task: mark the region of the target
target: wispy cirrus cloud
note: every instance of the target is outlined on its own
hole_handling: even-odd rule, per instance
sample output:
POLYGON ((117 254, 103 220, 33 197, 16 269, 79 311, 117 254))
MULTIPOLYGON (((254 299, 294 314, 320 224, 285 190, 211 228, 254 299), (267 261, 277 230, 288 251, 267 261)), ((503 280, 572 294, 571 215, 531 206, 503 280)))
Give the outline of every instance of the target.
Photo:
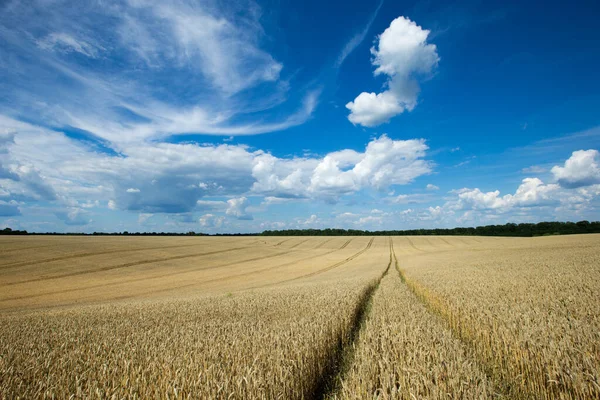
POLYGON ((349 55, 362 43, 366 37, 385 0, 380 0, 379 4, 371 16, 362 30, 356 34, 347 42, 338 56, 334 65, 335 68, 339 68, 344 62, 349 55))
POLYGON ((252 0, 231 4, 179 1, 162 4, 140 0, 122 1, 115 0, 101 3, 80 3, 74 6, 67 1, 57 1, 50 7, 40 0, 27 5, 13 0, 0 6, 0 36, 5 42, 6 62, 0 58, 0 81, 7 101, 0 100, 0 110, 3 114, 53 127, 73 127, 112 143, 153 139, 176 134, 248 135, 283 130, 303 123, 310 118, 318 102, 319 90, 315 86, 293 94, 294 102, 288 101, 290 87, 288 79, 282 75, 285 66, 261 46, 267 37, 260 23, 262 11, 252 0))

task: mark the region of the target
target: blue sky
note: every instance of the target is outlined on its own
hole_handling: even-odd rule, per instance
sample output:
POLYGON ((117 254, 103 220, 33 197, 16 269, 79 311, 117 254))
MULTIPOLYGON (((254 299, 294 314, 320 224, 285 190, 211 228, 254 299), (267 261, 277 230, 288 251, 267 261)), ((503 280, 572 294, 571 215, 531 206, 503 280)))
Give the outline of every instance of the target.
POLYGON ((545 3, 543 7, 532 2, 338 1, 175 1, 162 3, 142 0, 76 2, 39 0, 30 2, 8 1, 0 3, 0 226, 33 231, 140 231, 255 232, 267 229, 314 228, 398 229, 467 226, 512 222, 600 219, 600 82, 597 72, 600 61, 600 34, 596 25, 600 12, 597 2, 545 3))

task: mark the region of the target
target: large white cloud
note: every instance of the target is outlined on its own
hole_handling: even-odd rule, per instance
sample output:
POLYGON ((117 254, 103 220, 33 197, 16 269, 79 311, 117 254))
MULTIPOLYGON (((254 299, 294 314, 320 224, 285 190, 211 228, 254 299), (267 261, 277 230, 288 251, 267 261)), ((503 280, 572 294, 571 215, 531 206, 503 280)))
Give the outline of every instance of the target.
POLYGON ((409 183, 419 176, 431 173, 432 164, 424 159, 428 147, 423 140, 393 140, 383 134, 381 137, 370 142, 363 153, 347 150, 330 153, 320 159, 308 158, 285 160, 279 159, 267 154, 259 156, 252 172, 256 180, 253 186, 253 192, 278 197, 311 197, 336 200, 339 196, 366 188, 383 189, 392 185, 401 185, 409 183))
POLYGON ((377 94, 364 92, 358 95, 353 102, 349 102, 346 106, 350 111, 349 119, 354 125, 358 124, 368 127, 376 126, 389 121, 392 117, 401 113, 406 110, 411 111, 416 107, 418 94, 420 90, 417 78, 431 73, 440 60, 435 44, 426 43, 430 30, 425 30, 409 19, 401 16, 395 19, 390 25, 379 37, 378 46, 370 49, 373 57, 372 63, 376 68, 374 74, 387 76, 387 90, 377 94))
POLYGON ((545 184, 538 178, 525 178, 517 189, 515 194, 507 194, 500 197, 500 191, 484 192, 477 188, 473 189, 461 189, 456 192, 458 199, 452 204, 452 208, 459 209, 496 210, 501 211, 506 211, 516 207, 526 207, 546 205, 559 202, 560 189, 559 185, 553 184, 545 184))
POLYGON ((561 186, 569 188, 574 188, 593 185, 600 183, 600 153, 596 150, 593 149, 589 150, 581 150, 573 152, 570 158, 564 164, 564 166, 554 166, 551 171, 557 181, 561 186))
POLYGON ((406 184, 420 176, 431 172, 432 166, 425 158, 428 147, 423 140, 394 140, 384 135, 369 142, 363 152, 346 149, 330 153, 320 157, 278 157, 260 150, 252 150, 243 145, 206 145, 141 142, 122 146, 119 154, 104 153, 80 141, 71 139, 62 133, 15 122, 6 118, 0 121, 0 126, 11 127, 11 140, 3 143, 0 153, 0 163, 16 175, 14 179, 0 177, 3 199, 24 199, 31 204, 42 200, 51 202, 64 208, 57 216, 66 221, 74 223, 89 220, 83 211, 91 204, 109 204, 109 208, 133 211, 137 213, 185 213, 200 211, 215 213, 219 212, 236 219, 250 219, 247 196, 252 195, 337 201, 341 196, 369 188, 379 190, 389 186, 406 184))
POLYGON ((249 220, 253 219, 251 215, 247 212, 246 208, 248 207, 248 199, 245 197, 241 197, 239 198, 234 198, 227 200, 228 207, 226 211, 226 215, 232 216, 238 219, 245 220, 249 220))

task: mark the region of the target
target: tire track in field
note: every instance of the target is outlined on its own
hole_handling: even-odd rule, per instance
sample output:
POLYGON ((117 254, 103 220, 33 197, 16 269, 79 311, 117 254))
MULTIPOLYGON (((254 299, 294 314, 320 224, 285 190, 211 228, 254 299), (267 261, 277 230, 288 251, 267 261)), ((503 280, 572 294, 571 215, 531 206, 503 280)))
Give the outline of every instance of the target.
POLYGON ((311 239, 309 238, 310 239, 303 240, 295 244, 290 247, 289 248, 289 249, 293 249, 306 242, 311 239))
POLYGON ((332 238, 328 239, 322 242, 313 249, 319 249, 325 245, 327 243, 333 240, 335 238, 332 238))
MULTIPOLYGON (((341 388, 343 380, 352 366, 358 344, 360 333, 364 328, 365 323, 370 313, 373 298, 382 280, 389 272, 392 262, 391 246, 393 245, 392 239, 389 237, 390 251, 389 262, 380 277, 367 284, 362 294, 357 303, 356 307, 352 316, 347 335, 339 335, 335 345, 328 349, 327 354, 325 367, 323 371, 316 379, 311 387, 309 387, 303 397, 313 399, 328 399, 337 398, 336 395, 341 388)), ((370 244, 371 244, 374 238, 372 238, 370 244)))
MULTIPOLYGON (((172 287, 131 295, 126 295, 112 298, 108 300, 110 301, 125 300, 134 298, 138 298, 146 295, 150 295, 158 293, 163 293, 195 286, 201 284, 211 283, 226 280, 234 279, 246 276, 248 276, 274 269, 292 265, 312 259, 324 256, 338 251, 342 249, 335 249, 318 255, 312 256, 286 263, 274 266, 252 271, 242 274, 235 275, 222 278, 217 278, 200 282, 188 283, 188 284, 172 287)), ((346 263, 366 252, 371 246, 374 238, 371 238, 365 249, 361 250, 350 257, 341 262, 337 263, 336 267, 346 263)), ((276 285, 290 281, 288 280, 283 280, 270 284, 255 286, 241 289, 244 290, 248 290, 262 288, 276 285)), ((390 269, 386 269, 387 272, 390 269)))
MULTIPOLYGON (((216 282, 230 280, 253 275, 279 268, 285 267, 300 263, 313 259, 326 256, 341 250, 347 246, 354 238, 347 240, 339 249, 333 249, 323 253, 284 263, 273 266, 251 271, 245 273, 184 284, 166 288, 137 293, 136 294, 119 296, 97 302, 103 302, 132 299, 154 294, 163 293, 216 282)), ((130 281, 124 282, 116 282, 105 284, 96 285, 91 287, 68 289, 62 291, 9 298, 5 299, 0 299, 0 303, 9 301, 26 299, 66 293, 125 283, 129 283, 130 281)), ((361 255, 370 248, 375 238, 371 238, 365 249, 361 250, 350 257, 329 267, 328 270, 342 265, 361 255)), ((217 266, 210 267, 205 269, 215 269, 251 261, 245 260, 217 266)), ((245 290, 271 286, 290 281, 285 280, 269 284, 242 289, 245 290)), ((256 257, 257 260, 270 258, 270 256, 256 257)), ((157 277, 149 277, 147 278, 137 278, 140 280, 153 279, 157 277)), ((287 251, 276 255, 284 255, 290 253, 287 251)), ((326 272, 322 270, 314 273, 326 272)), ((298 277, 291 280, 302 278, 298 277)))
POLYGON ((89 257, 101 255, 114 254, 132 252, 155 250, 160 250, 176 248, 199 246, 196 244, 187 244, 185 245, 180 245, 157 247, 152 247, 133 249, 118 249, 99 252, 92 252, 68 255, 55 257, 34 261, 19 262, 10 264, 0 265, 0 270, 20 267, 40 264, 58 261, 63 261, 73 259, 89 257))
MULTIPOLYGON (((370 249, 374 240, 374 236, 368 243, 366 247, 349 257, 341 261, 327 267, 307 274, 292 278, 279 281, 269 284, 257 286, 252 288, 258 288, 267 287, 297 280, 318 275, 322 273, 326 272, 345 264, 353 260, 361 255, 370 249)), ((344 244, 339 250, 343 249, 352 239, 344 244)))
POLYGON ((352 238, 348 240, 340 247, 340 250, 343 249, 349 245, 351 241, 352 242, 355 239, 353 238, 352 238))
POLYGON ((415 246, 414 242, 408 237, 405 237, 412 248, 413 247, 415 250, 423 252, 424 250, 421 249, 415 246))
MULTIPOLYGON (((275 269, 289 266, 313 259, 325 256, 338 251, 342 249, 334 249, 318 255, 315 255, 273 266, 251 271, 245 273, 195 282, 144 292, 137 293, 132 295, 126 295, 114 297, 105 300, 97 301, 102 302, 124 300, 135 298, 139 298, 144 296, 173 291, 200 285, 239 278, 253 275, 275 269)), ((32 295, 25 298, 39 297, 49 295, 48 293, 40 295, 32 295)), ((270 285, 264 285, 250 288, 243 288, 243 290, 253 289, 265 286, 272 286, 270 285)), ((0 300, 0 303, 12 300, 17 298, 14 298, 0 300)), ((79 289, 68 289, 71 291, 81 290, 79 289)), ((214 268, 224 267, 224 264, 214 268)), ((238 262, 229 264, 232 265, 237 264, 238 262)), ((89 287, 81 289, 82 290, 88 289, 89 287)), ((366 250, 363 250, 358 252, 361 253, 366 250)), ((282 253, 287 254, 288 252, 282 253)))
POLYGON ((155 279, 170 277, 180 275, 202 271, 206 271, 250 262, 259 261, 291 253, 293 251, 285 251, 265 256, 256 257, 202 268, 196 268, 189 270, 157 275, 146 277, 136 278, 115 282, 106 283, 56 291, 13 297, 4 299, 0 299, 0 303, 8 301, 17 300, 28 299, 46 296, 55 295, 87 290, 132 283, 155 279))
POLYGON ((460 237, 457 236, 456 239, 464 244, 469 245, 469 243, 464 239, 466 238, 460 237))
POLYGON ((205 256, 252 248, 253 247, 236 247, 238 248, 233 248, 208 252, 198 253, 151 259, 147 260, 143 260, 116 265, 104 267, 98 269, 72 272, 48 277, 42 277, 7 283, 3 286, 11 286, 19 284, 59 279, 61 278, 104 272, 119 269, 159 262, 175 260, 205 256))
POLYGON ((375 238, 371 238, 366 247, 362 250, 358 252, 344 260, 334 264, 326 268, 307 274, 301 276, 296 278, 290 280, 296 280, 309 277, 315 276, 333 269, 345 264, 353 260, 361 255, 370 249, 375 238))
MULTIPOLYGON (((276 269, 289 266, 331 254, 341 250, 354 239, 352 238, 345 243, 341 248, 330 250, 324 253, 307 257, 300 259, 269 267, 259 269, 240 274, 217 278, 171 287, 133 295, 122 296, 110 300, 120 300, 138 297, 158 293, 162 293, 186 288, 194 286, 228 280, 236 279, 257 274, 276 269)), ((244 288, 242 290, 247 290, 271 286, 288 281, 286 280, 270 284, 244 288)), ((374 239, 373 237, 367 246, 367 247, 350 257, 352 259, 363 253, 370 247, 374 239)), ((350 261, 348 258, 343 263, 350 261)))
MULTIPOLYGON (((8 301, 26 299, 67 293, 103 287, 113 286, 125 283, 130 283, 194 272, 199 270, 206 271, 249 262, 262 260, 292 253, 293 251, 289 250, 275 254, 266 256, 255 257, 250 259, 242 260, 205 268, 182 271, 178 273, 165 274, 158 276, 139 278, 118 282, 114 282, 78 288, 68 289, 52 292, 0 299, 0 303, 8 301)), ((275 269, 292 265, 319 257, 325 256, 343 249, 354 239, 350 239, 340 248, 327 251, 327 252, 280 264, 273 266, 251 271, 241 274, 201 281, 169 288, 155 290, 143 294, 159 293, 188 287, 200 284, 211 283, 219 281, 248 276, 275 269)), ((66 274, 60 277, 82 275, 86 273, 103 272, 107 270, 111 270, 133 266, 130 264, 140 265, 153 262, 166 261, 163 259, 145 262, 141 261, 114 266, 104 270, 86 271, 82 271, 79 273, 66 274)), ((60 278, 58 277, 51 277, 47 278, 41 278, 18 282, 14 282, 3 285, 5 286, 60 278)), ((139 295, 117 297, 112 299, 121 299, 138 297, 139 295)), ((172 257, 168 260, 192 257, 192 255, 172 257)), ((229 249, 221 251, 208 253, 202 255, 215 254, 235 249, 229 249)), ((234 250, 246 249, 250 247, 241 247, 234 250)), ((368 248, 372 243, 374 238, 368 243, 368 248)), ((366 251, 366 249, 358 253, 366 251)), ((357 255, 353 255, 354 259, 357 255)))
POLYGON ((295 238, 288 238, 290 239, 286 239, 281 241, 276 244, 275 245, 275 246, 279 246, 284 243, 293 239, 295 238))
POLYGON ((0 251, 0 254, 3 254, 12 252, 28 250, 39 249, 49 247, 56 246, 56 244, 50 244, 46 245, 42 245, 19 248, 16 248, 4 249, 0 251))
POLYGON ((456 246, 452 244, 444 238, 440 237, 438 237, 440 240, 452 247, 456 247, 456 246))
MULTIPOLYGON (((405 271, 401 268, 393 246, 393 241, 391 247, 395 268, 402 283, 407 287, 409 291, 416 299, 429 313, 438 317, 443 326, 454 338, 460 342, 465 350, 465 356, 469 358, 480 367, 494 389, 494 393, 500 398, 513 398, 513 396, 509 396, 509 389, 510 385, 498 379, 494 371, 493 363, 477 355, 472 337, 458 329, 453 328, 452 321, 457 317, 440 305, 444 303, 438 299, 432 299, 432 294, 416 281, 406 277, 405 271)), ((527 396, 526 398, 536 398, 527 396)))

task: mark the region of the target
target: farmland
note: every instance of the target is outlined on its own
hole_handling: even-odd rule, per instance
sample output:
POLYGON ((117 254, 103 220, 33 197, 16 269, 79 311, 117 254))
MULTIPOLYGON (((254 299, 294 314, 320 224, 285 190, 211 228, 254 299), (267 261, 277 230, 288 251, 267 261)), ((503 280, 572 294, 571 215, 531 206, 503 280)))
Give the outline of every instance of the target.
POLYGON ((383 398, 600 398, 600 240, 600 234, 532 238, 436 237, 98 237, 0 236, 0 398, 90 398, 338 398, 342 399, 383 398))

